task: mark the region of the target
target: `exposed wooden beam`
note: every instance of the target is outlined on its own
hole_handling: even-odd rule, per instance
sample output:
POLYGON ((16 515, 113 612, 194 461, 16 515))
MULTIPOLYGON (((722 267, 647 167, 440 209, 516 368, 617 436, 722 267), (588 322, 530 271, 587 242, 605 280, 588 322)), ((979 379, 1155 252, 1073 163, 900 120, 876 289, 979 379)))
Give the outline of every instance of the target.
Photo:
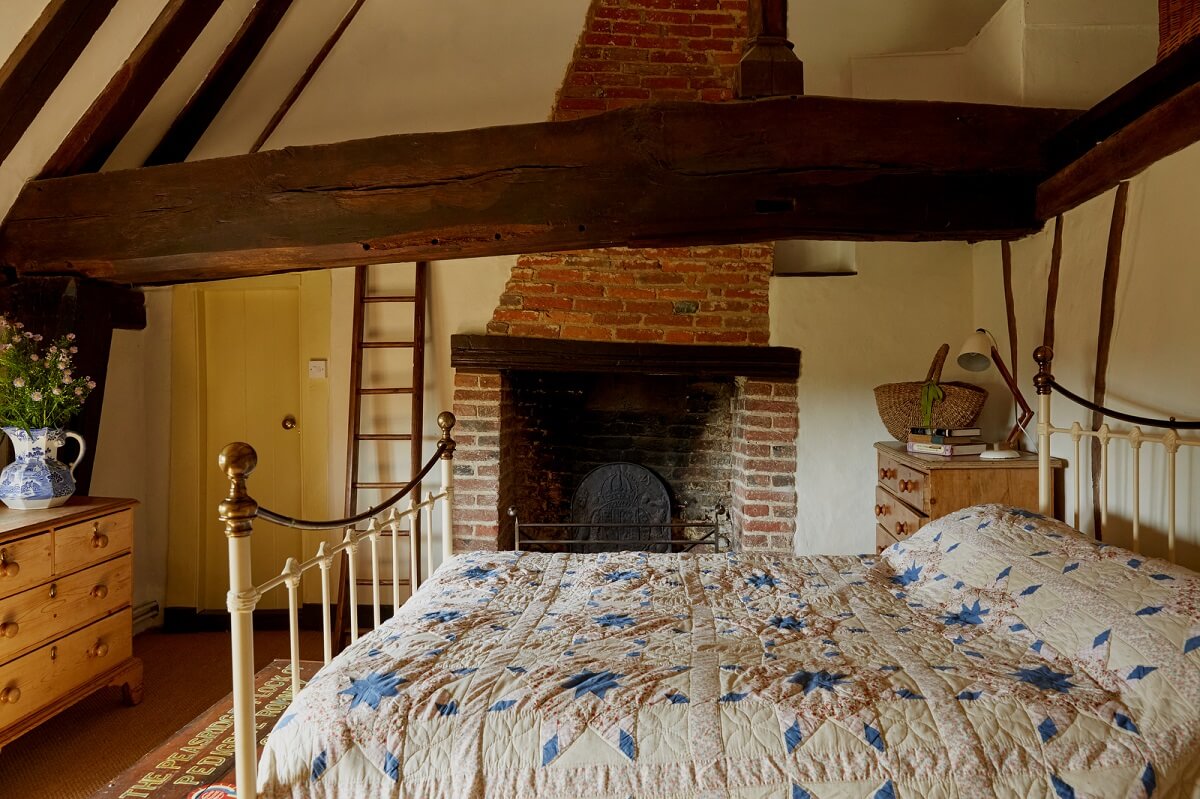
POLYGON ((235 35, 145 162, 146 166, 183 162, 206 131, 260 52, 292 4, 292 0, 258 0, 235 35))
POLYGON ((368 263, 444 259, 605 246, 657 246, 758 241, 785 238, 951 240, 1017 237, 1034 231, 1033 193, 1045 138, 1075 116, 1071 111, 965 104, 804 97, 741 103, 680 103, 638 106, 574 120, 444 133, 413 134, 261 152, 257 154, 29 183, 0 231, 0 262, 30 273, 76 273, 118 282, 163 283, 368 263))
POLYGON ((1051 172, 1038 190, 1037 213, 1040 219, 1047 220, 1111 189, 1162 159, 1200 140, 1200 38, 1186 44, 1076 119, 1051 140, 1049 147, 1051 172))
MULTIPOLYGON (((1092 402, 1102 406, 1106 400, 1107 376, 1115 318, 1117 285, 1118 285, 1123 234, 1125 226, 1129 183, 1123 182, 1118 185, 1114 200, 1101 291, 1096 361, 1092 402)), ((1097 540, 1103 540, 1101 512, 1101 442, 1094 437, 1091 441, 1091 482, 1093 505, 1093 524, 1097 540)), ((1093 410, 1090 417, 1090 429, 1096 431, 1104 421, 1103 414, 1093 410)))
POLYGON ((221 0, 168 0, 166 5, 129 57, 60 145, 41 172, 43 178, 94 172, 100 169, 220 6, 221 0))
POLYGON ((50 0, 40 16, 0 69, 0 163, 10 153, 113 7, 116 0, 50 0))

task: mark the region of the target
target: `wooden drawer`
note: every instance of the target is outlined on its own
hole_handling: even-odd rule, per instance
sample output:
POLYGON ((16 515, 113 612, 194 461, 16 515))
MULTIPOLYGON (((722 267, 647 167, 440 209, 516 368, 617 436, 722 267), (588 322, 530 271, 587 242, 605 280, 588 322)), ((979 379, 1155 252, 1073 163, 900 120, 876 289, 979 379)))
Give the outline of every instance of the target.
POLYGON ((876 533, 876 555, 880 554, 894 543, 897 543, 896 539, 883 527, 877 524, 876 533))
POLYGON ((892 492, 912 508, 928 516, 929 506, 927 501, 928 491, 928 475, 902 464, 898 469, 897 487, 892 492))
POLYGON ((901 540, 915 532, 928 521, 928 517, 915 511, 903 502, 896 499, 894 495, 882 486, 877 485, 875 512, 878 525, 883 527, 897 540, 901 540))
POLYGON ((131 603, 131 556, 127 555, 10 597, 0 601, 0 664, 68 631, 107 615, 131 603))
POLYGON ((901 464, 884 452, 878 452, 877 463, 878 461, 877 479, 879 483, 895 493, 899 491, 898 484, 900 477, 900 472, 901 464))
POLYGON ((0 544, 0 560, 4 563, 0 569, 0 597, 11 595, 48 580, 51 575, 51 534, 48 532, 0 544))
POLYGON ((56 574, 61 574, 110 558, 131 548, 133 523, 131 509, 59 529, 55 532, 54 547, 54 566, 56 574))
POLYGON ((0 668, 0 729, 5 728, 50 703, 96 676, 116 667, 132 655, 131 610, 126 609, 21 657, 0 668))

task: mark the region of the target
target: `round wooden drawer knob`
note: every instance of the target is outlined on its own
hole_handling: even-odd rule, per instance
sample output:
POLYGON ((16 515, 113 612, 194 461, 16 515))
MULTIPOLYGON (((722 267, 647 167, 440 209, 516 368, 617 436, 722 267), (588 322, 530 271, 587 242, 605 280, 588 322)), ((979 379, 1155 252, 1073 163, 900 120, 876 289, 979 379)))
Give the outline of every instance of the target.
POLYGON ((21 692, 19 688, 13 686, 3 690, 0 694, 0 702, 7 704, 14 704, 20 700, 21 692))
POLYGON ((95 532, 92 539, 92 544, 94 548, 101 549, 106 547, 109 543, 109 539, 107 535, 97 532, 95 532))
POLYGON ((89 594, 96 599, 104 599, 108 594, 108 588, 104 585, 95 585, 89 594))
POLYGON ((98 641, 87 651, 88 657, 99 658, 103 657, 108 654, 109 649, 108 645, 102 641, 98 641))
POLYGON ((16 637, 19 631, 19 625, 15 622, 7 622, 0 625, 0 635, 10 639, 16 637))
POLYGON ((7 577, 14 577, 18 575, 20 570, 20 566, 17 562, 8 560, 6 552, 0 551, 0 576, 7 577))
POLYGON ((896 534, 901 535, 906 534, 907 526, 905 522, 897 522, 895 525, 895 530, 896 534))

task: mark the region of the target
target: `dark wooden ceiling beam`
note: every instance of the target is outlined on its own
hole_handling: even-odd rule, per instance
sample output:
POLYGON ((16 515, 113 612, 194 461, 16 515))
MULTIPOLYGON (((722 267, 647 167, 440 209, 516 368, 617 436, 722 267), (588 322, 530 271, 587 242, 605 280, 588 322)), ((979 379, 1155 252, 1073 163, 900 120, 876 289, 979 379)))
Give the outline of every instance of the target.
POLYGON ((242 79, 292 4, 292 0, 258 0, 235 35, 145 162, 145 166, 151 166, 185 161, 242 79))
POLYGON ((1043 139, 1075 116, 1071 111, 964 104, 802 97, 741 103, 683 103, 637 106, 580 119, 445 133, 401 135, 30 183, 23 190, 0 233, 0 262, 28 273, 76 273, 127 284, 177 282, 377 262, 444 259, 605 246, 660 246, 802 238, 932 240, 1020 237, 1040 227, 1033 217, 1033 189, 1042 170, 1043 139))
POLYGON ((1038 189, 1037 213, 1039 219, 1048 220, 1110 190, 1160 160, 1200 140, 1200 38, 1186 44, 1070 123, 1051 139, 1048 150, 1051 167, 1047 178, 1038 189))
POLYGON ((168 0, 166 5, 129 57, 63 141, 43 169, 40 176, 44 178, 95 172, 100 169, 190 47, 221 4, 221 0, 168 0))
POLYGON ((8 156, 115 4, 115 0, 50 0, 39 17, 0 69, 0 162, 8 156))

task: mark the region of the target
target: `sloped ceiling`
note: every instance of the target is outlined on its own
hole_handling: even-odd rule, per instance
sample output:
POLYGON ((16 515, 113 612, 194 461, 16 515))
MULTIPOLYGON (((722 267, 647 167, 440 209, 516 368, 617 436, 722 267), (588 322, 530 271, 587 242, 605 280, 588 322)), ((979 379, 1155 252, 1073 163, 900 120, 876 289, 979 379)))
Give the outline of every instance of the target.
MULTIPOLYGON (((582 26, 589 0, 507 0, 499 4, 474 0, 369 0, 265 147, 338 141, 392 133, 461 129, 545 119, 582 26)), ((791 35, 806 66, 809 93, 849 95, 849 58, 863 54, 946 48, 966 43, 999 6, 996 0, 792 0, 791 35)), ((188 160, 245 153, 354 0, 297 0, 188 160)), ((7 211, 23 183, 35 175, 143 35, 166 0, 120 0, 16 148, 0 166, 0 218, 7 211)), ((251 9, 254 0, 227 0, 106 164, 105 170, 140 166, 251 9)), ((0 6, 0 58, 5 58, 46 5, 46 0, 6 0, 0 6)))

